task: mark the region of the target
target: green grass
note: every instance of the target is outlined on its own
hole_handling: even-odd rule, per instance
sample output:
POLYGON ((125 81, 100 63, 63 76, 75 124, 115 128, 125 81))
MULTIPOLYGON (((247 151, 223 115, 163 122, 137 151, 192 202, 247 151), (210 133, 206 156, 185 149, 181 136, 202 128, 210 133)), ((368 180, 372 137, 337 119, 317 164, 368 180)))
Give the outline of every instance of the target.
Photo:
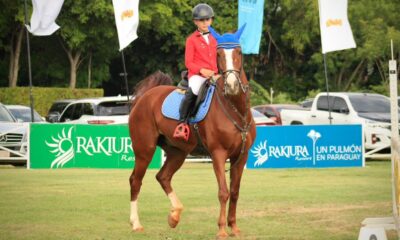
MULTIPOLYGON (((131 171, 122 170, 65 169, 53 170, 29 170, 18 168, 0 167, 0 239, 175 239, 215 239, 219 206, 217 195, 217 185, 211 164, 186 163, 173 179, 173 186, 185 207, 180 223, 176 229, 169 229, 167 222, 167 215, 171 205, 155 178, 156 170, 148 170, 139 199, 139 212, 142 223, 145 229, 145 233, 131 233, 129 224, 130 200, 128 179, 131 171)), ((237 217, 242 233, 241 239, 334 239, 341 240, 358 238, 360 224, 365 218, 391 216, 391 173, 389 161, 368 162, 365 168, 245 170, 242 181, 237 217)), ((395 232, 388 232, 389 239, 395 239, 395 232)))

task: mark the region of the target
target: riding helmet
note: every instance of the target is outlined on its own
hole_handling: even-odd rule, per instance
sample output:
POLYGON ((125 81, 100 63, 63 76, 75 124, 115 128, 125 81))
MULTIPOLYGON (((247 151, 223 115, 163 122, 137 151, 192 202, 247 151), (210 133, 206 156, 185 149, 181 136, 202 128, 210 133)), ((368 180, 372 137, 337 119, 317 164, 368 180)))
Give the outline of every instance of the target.
POLYGON ((210 18, 214 17, 214 12, 212 8, 207 4, 203 3, 202 3, 195 6, 192 11, 193 18, 194 20, 198 20, 210 18))

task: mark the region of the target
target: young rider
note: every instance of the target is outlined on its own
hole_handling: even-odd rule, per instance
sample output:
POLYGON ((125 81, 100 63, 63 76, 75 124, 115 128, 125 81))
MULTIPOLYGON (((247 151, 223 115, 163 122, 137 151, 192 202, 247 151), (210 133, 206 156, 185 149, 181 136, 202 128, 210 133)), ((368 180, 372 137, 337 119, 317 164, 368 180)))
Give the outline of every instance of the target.
POLYGON ((208 28, 212 23, 214 16, 214 11, 208 4, 202 3, 195 6, 192 11, 193 21, 197 28, 186 40, 185 57, 185 64, 188 70, 188 75, 189 87, 181 104, 179 109, 180 115, 180 122, 175 130, 174 137, 180 139, 187 140, 189 136, 189 128, 187 122, 190 112, 194 105, 201 86, 205 81, 218 73, 217 64, 217 41, 209 32, 208 28))

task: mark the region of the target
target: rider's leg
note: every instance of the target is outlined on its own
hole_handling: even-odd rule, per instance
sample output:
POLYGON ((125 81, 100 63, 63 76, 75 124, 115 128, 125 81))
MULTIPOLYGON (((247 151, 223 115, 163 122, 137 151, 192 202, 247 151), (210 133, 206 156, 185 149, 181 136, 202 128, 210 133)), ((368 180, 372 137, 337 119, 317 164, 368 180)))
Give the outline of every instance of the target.
POLYGON ((180 109, 180 122, 186 121, 188 119, 190 112, 194 106, 197 96, 202 85, 202 84, 208 79, 198 75, 194 75, 190 77, 188 81, 189 87, 181 104, 180 109))
POLYGON ((197 97, 193 92, 191 88, 189 87, 185 94, 185 96, 180 105, 179 111, 180 115, 180 122, 186 122, 189 117, 189 115, 194 106, 197 97))
POLYGON ((182 102, 180 106, 180 122, 176 128, 174 132, 174 138, 183 140, 188 141, 189 136, 190 132, 189 126, 187 123, 188 118, 190 117, 191 111, 193 108, 198 94, 201 86, 207 79, 198 75, 193 75, 189 80, 189 87, 182 102))

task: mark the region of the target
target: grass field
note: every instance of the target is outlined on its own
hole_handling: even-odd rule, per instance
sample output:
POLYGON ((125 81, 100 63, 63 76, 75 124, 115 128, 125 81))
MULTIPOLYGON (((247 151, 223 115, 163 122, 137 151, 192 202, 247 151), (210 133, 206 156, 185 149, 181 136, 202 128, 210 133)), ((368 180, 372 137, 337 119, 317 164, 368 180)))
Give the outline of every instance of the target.
MULTIPOLYGON (((167 222, 167 215, 170 207, 169 202, 155 178, 156 170, 148 170, 139 199, 139 215, 146 232, 140 233, 131 233, 129 223, 129 186, 128 181, 130 170, 104 170, 82 169, 36 170, 0 166, 0 239, 170 239, 215 239, 219 206, 217 195, 217 185, 211 164, 185 163, 183 167, 176 175, 173 182, 175 190, 185 207, 180 223, 176 229, 169 229, 167 222)), ((368 161, 365 168, 297 169, 245 170, 242 181, 238 210, 238 224, 242 231, 241 239, 323 239, 352 240, 357 239, 361 222, 364 218, 373 217, 391 216, 391 173, 389 161, 368 161)), ((395 232, 387 232, 389 239, 395 239, 395 232)))

